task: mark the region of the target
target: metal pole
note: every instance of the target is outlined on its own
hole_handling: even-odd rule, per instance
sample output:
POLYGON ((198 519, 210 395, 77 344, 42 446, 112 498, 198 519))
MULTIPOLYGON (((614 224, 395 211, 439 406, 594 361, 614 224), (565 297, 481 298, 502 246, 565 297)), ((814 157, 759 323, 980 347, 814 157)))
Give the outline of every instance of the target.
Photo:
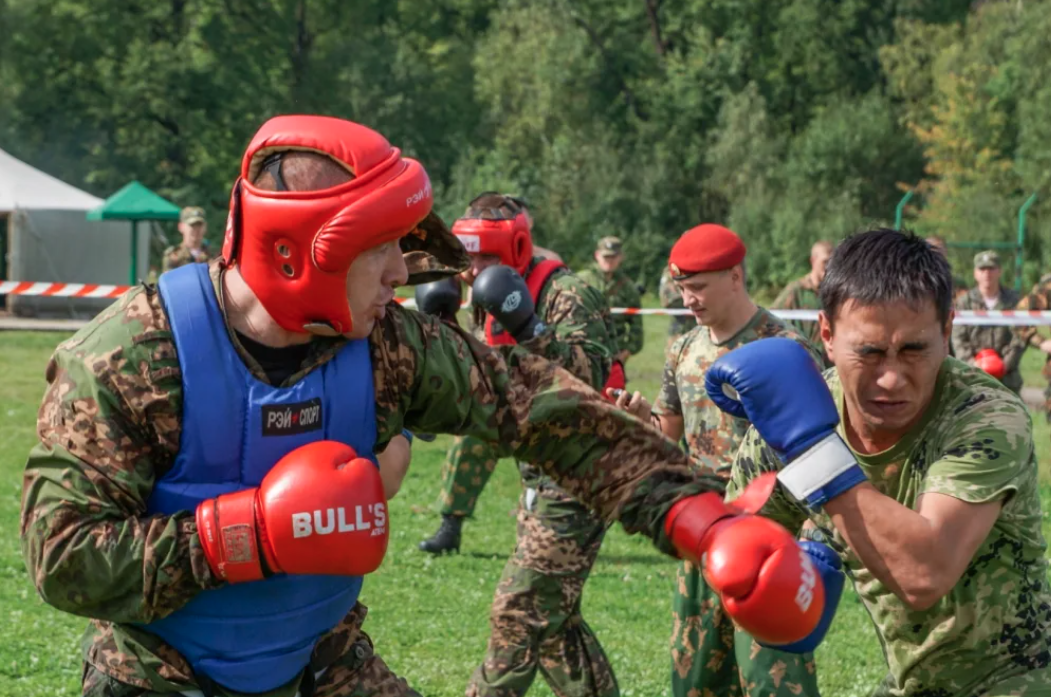
POLYGON ((894 229, 899 230, 901 229, 904 207, 914 194, 914 190, 909 190, 901 199, 897 205, 896 209, 895 218, 894 229))
POLYGON ((1022 288, 1022 280, 1023 260, 1026 224, 1026 215, 1028 210, 1036 200, 1036 193, 1033 193, 1019 209, 1018 218, 1017 247, 1015 258, 1015 273, 1016 271, 1015 285, 1016 291, 1021 292, 1022 288))
POLYGON ((129 285, 133 286, 137 284, 137 251, 138 247, 137 220, 132 220, 132 233, 131 256, 129 276, 129 285))

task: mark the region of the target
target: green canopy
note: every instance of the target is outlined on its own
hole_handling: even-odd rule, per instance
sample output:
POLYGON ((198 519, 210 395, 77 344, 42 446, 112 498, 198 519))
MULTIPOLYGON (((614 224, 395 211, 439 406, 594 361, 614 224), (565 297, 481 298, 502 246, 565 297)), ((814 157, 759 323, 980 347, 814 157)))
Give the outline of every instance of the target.
POLYGON ((179 220, 180 208, 152 191, 137 181, 132 181, 108 198, 101 206, 88 212, 87 219, 92 221, 111 220, 128 220, 132 222, 131 264, 129 274, 129 285, 137 284, 137 247, 138 243, 137 224, 139 220, 179 220))

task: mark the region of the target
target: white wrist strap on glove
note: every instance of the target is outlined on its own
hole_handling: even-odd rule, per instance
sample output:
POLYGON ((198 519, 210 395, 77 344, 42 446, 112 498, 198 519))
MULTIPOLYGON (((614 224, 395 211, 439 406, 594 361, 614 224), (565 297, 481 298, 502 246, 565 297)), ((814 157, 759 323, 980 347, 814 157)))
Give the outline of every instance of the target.
POLYGON ((851 450, 835 432, 820 441, 779 472, 778 479, 794 498, 805 503, 814 510, 819 510, 824 503, 867 480, 865 473, 858 464, 851 450))

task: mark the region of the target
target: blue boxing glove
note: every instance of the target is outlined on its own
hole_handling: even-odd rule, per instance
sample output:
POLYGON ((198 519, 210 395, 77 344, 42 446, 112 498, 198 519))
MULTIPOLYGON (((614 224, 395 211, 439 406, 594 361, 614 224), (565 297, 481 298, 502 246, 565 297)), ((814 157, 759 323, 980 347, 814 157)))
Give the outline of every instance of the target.
POLYGON ((845 582, 845 576, 839 556, 828 546, 820 542, 809 540, 799 541, 799 546, 807 553, 823 582, 825 597, 824 608, 818 624, 807 637, 787 645, 774 645, 758 642, 763 646, 791 653, 806 653, 814 651, 823 640, 835 615, 845 582))
POLYGON ((771 446, 786 466, 778 474, 778 479, 796 499, 817 510, 827 501, 864 482, 867 478, 848 447, 836 433, 839 416, 830 392, 812 357, 804 347, 790 339, 775 337, 749 343, 726 354, 715 361, 706 373, 705 384, 708 395, 722 410, 750 421, 765 442, 771 446))

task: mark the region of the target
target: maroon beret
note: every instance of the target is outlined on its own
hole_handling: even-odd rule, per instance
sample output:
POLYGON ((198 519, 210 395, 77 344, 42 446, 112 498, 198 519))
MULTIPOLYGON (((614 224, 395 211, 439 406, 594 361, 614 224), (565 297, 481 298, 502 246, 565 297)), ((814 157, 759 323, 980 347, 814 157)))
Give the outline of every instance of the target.
POLYGON ((694 274, 728 269, 742 262, 745 257, 746 249, 743 243, 736 233, 722 226, 714 224, 703 224, 689 230, 682 235, 672 248, 669 257, 669 267, 674 280, 682 280, 694 274))

